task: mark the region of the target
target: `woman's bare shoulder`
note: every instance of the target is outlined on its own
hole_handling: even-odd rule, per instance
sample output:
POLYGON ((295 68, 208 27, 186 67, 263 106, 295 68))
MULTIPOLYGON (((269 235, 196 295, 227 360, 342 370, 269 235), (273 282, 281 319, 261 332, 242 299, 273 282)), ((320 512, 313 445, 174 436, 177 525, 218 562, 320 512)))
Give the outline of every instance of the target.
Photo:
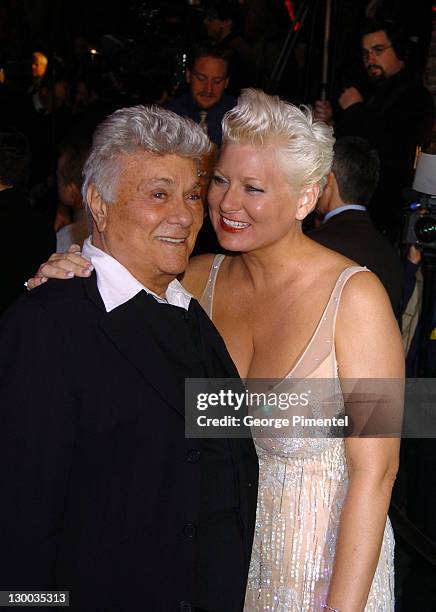
POLYGON ((352 267, 359 266, 358 263, 337 252, 316 243, 312 245, 311 255, 307 260, 307 264, 304 269, 304 276, 312 275, 314 283, 320 287, 324 287, 327 292, 332 290, 336 282, 345 269, 352 267))
POLYGON ((320 244, 316 243, 315 250, 316 248, 316 257, 319 262, 322 257, 323 265, 327 268, 334 270, 341 271, 347 267, 358 266, 359 264, 338 252, 331 249, 320 244))
POLYGON ((365 378, 403 378, 404 357, 400 332, 387 294, 379 278, 370 271, 355 273, 345 284, 339 306, 335 337, 338 364, 343 377, 352 379, 365 378))
POLYGON ((203 254, 191 258, 188 267, 184 273, 179 279, 182 284, 196 299, 200 299, 207 281, 215 254, 203 254))
POLYGON ((377 276, 366 269, 357 273, 350 277, 344 287, 341 303, 344 306, 353 310, 359 309, 363 309, 367 312, 374 308, 384 307, 390 302, 385 289, 377 276))

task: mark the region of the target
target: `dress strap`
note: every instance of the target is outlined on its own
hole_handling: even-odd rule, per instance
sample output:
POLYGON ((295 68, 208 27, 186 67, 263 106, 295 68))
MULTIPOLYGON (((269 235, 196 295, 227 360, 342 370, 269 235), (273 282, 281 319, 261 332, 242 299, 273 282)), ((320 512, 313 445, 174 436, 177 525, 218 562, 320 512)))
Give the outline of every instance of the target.
POLYGON ((212 262, 208 279, 202 295, 199 302, 200 304, 211 319, 212 319, 213 309, 213 305, 214 291, 217 277, 220 266, 225 257, 225 254, 217 254, 214 258, 212 262))
POLYGON ((326 306, 315 330, 305 349, 291 370, 286 377, 299 378, 313 377, 320 365, 324 364, 323 375, 320 377, 325 377, 335 376, 336 370, 335 343, 334 342, 336 321, 338 309, 343 288, 350 277, 359 272, 369 271, 366 267, 352 266, 343 270, 339 276, 333 288, 326 306), (329 363, 331 367, 327 367, 329 363))
POLYGON ((345 269, 341 274, 338 279, 334 288, 328 308, 330 311, 332 323, 332 336, 334 339, 336 322, 340 301, 341 296, 345 285, 349 279, 355 274, 359 272, 367 272, 371 271, 368 268, 359 266, 352 266, 345 269))

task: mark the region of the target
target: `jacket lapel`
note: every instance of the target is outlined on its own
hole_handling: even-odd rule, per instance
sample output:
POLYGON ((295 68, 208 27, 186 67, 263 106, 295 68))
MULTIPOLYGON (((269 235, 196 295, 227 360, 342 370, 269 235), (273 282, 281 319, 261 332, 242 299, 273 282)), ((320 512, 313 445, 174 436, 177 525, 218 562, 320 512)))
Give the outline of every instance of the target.
POLYGON ((181 346, 184 342, 183 331, 187 324, 182 320, 184 311, 178 308, 176 313, 167 311, 168 306, 160 303, 143 291, 124 304, 108 313, 106 311, 97 287, 96 280, 91 278, 86 285, 88 296, 103 310, 100 326, 109 339, 155 391, 184 417, 184 377, 189 375, 190 361, 186 354, 190 352, 185 349, 185 355, 181 350, 181 346))
POLYGON ((206 370, 206 375, 210 377, 219 378, 239 378, 239 375, 222 338, 210 319, 197 300, 192 299, 190 304, 189 313, 189 324, 191 328, 191 332, 198 345, 206 370))

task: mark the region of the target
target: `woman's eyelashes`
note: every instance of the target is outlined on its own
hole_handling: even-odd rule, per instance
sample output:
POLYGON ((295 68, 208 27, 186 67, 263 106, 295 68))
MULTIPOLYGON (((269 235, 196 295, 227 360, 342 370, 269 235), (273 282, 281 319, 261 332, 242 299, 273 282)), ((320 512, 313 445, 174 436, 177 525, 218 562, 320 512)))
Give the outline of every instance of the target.
POLYGON ((244 186, 247 192, 252 193, 264 193, 264 191, 262 188, 258 187, 248 184, 247 184, 244 186))
MULTIPOLYGON (((216 174, 214 174, 212 178, 212 181, 217 185, 222 186, 226 185, 225 186, 229 185, 229 181, 220 175, 216 174)), ((252 185, 247 183, 243 185, 244 189, 249 193, 264 193, 264 189, 260 187, 252 185)))
POLYGON ((224 185, 228 184, 228 181, 221 176, 217 174, 214 174, 212 178, 212 181, 217 185, 224 185))

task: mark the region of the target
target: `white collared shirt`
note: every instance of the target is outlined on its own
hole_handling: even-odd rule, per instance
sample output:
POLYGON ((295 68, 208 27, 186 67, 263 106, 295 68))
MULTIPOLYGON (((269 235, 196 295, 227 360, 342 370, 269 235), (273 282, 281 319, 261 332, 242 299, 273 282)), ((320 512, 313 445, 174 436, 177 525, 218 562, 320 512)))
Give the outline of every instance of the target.
POLYGON ((89 259, 94 267, 97 275, 97 283, 98 289, 103 301, 107 312, 112 310, 127 302, 143 290, 152 295, 158 301, 162 303, 168 303, 188 310, 192 295, 185 290, 178 280, 173 280, 168 286, 164 299, 159 296, 144 286, 118 261, 92 244, 89 236, 84 242, 82 252, 83 256, 89 259))

